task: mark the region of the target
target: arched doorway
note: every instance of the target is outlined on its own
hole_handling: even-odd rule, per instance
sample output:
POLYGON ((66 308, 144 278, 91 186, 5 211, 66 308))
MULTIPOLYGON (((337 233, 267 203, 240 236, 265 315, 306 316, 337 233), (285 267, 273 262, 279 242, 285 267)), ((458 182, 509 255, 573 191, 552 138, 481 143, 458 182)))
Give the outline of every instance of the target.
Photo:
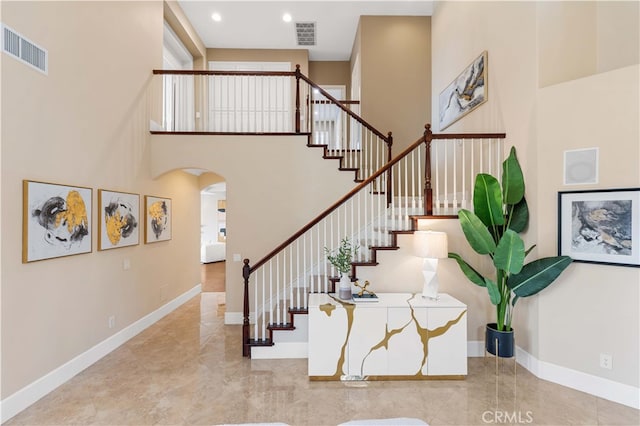
POLYGON ((222 176, 208 171, 199 176, 201 191, 201 231, 200 252, 202 292, 224 293, 226 289, 225 264, 226 258, 226 182, 222 176))

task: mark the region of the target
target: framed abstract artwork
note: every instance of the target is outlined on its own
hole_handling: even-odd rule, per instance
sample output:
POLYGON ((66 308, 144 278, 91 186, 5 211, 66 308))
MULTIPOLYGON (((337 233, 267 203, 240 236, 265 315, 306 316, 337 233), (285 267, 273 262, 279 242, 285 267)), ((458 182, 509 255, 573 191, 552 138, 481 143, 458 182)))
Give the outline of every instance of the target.
POLYGON ((22 259, 23 263, 92 252, 92 229, 91 225, 92 209, 92 189, 88 188, 33 181, 23 180, 23 236, 22 259))
POLYGON ((140 200, 140 195, 136 194, 98 189, 98 250, 104 250, 135 245, 139 244, 140 200))
POLYGON ((168 198, 157 197, 153 196, 145 196, 145 243, 151 243, 170 240, 172 237, 172 200, 168 198))
POLYGON ((443 130, 488 100, 487 87, 487 51, 485 51, 468 66, 439 94, 439 131, 443 130))
POLYGON ((568 255, 578 262, 584 262, 613 265, 640 267, 640 188, 630 188, 626 189, 614 189, 558 192, 558 251, 560 255, 568 255))

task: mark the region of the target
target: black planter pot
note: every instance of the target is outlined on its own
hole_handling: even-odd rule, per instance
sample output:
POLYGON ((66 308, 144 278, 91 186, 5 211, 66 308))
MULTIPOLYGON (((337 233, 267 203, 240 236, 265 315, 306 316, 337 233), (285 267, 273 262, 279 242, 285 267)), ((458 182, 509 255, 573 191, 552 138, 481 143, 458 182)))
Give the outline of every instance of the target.
POLYGON ((497 323, 491 323, 486 325, 485 345, 488 352, 499 357, 509 358, 514 356, 514 330, 508 331, 497 331, 497 323))

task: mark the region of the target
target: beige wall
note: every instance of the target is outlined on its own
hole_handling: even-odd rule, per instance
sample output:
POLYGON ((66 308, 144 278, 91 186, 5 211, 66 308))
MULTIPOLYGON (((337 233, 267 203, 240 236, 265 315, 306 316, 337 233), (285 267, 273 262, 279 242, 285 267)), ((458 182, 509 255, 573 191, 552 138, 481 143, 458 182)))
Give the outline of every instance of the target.
POLYGON ((636 2, 604 1, 594 2, 578 1, 580 2, 538 2, 537 9, 539 44, 539 85, 543 87, 639 63, 640 47, 640 3, 636 2))
POLYGON ((178 172, 153 180, 149 168, 149 119, 159 96, 150 96, 151 70, 162 65, 163 2, 2 2, 2 21, 49 51, 49 74, 44 75, 2 54, 2 160, 1 237, 2 345, 2 395, 3 399, 55 369, 199 284, 199 189, 196 177, 178 172), (93 188, 93 231, 97 232, 97 192, 98 188, 169 197, 173 200, 173 237, 171 241, 97 252, 97 238, 93 235, 93 253, 21 264, 22 179, 35 180, 93 188), (115 328, 107 327, 110 315, 116 316, 115 328), (131 269, 123 270, 124 259, 130 259, 131 269))
POLYGON ((151 170, 153 177, 177 168, 199 168, 211 171, 224 177, 227 185, 226 318, 227 322, 238 322, 242 309, 243 284, 242 275, 242 262, 233 261, 233 254, 239 254, 241 259, 248 258, 254 264, 349 191, 355 185, 353 172, 337 172, 338 161, 322 159, 322 150, 307 148, 305 136, 187 136, 151 135, 151 170))
MULTIPOLYGON (((544 163, 548 173, 540 173, 537 186, 541 205, 555 205, 557 191, 605 188, 640 187, 640 131, 639 127, 640 107, 640 67, 635 65, 549 87, 540 91, 538 98, 538 148, 540 161, 544 163), (563 150, 599 147, 599 183, 595 185, 563 186, 563 150)), ((540 296, 540 340, 539 357, 554 364, 568 367, 637 387, 640 379, 640 285, 640 270, 636 268, 574 263, 566 276, 561 276, 558 285, 550 288, 540 296), (599 353, 611 354, 614 368, 608 371, 599 367, 599 353)), ((554 226, 539 226, 540 254, 553 254, 556 250, 556 230, 554 226)), ((536 216, 541 223, 556 224, 556 210, 539 207, 536 216)))
MULTIPOLYGON (((580 188, 562 186, 562 152, 567 149, 600 147, 600 182, 590 188, 638 187, 640 183, 638 133, 638 76, 637 57, 625 51, 616 53, 615 40, 637 39, 637 18, 626 18, 616 32, 593 32, 593 25, 611 30, 622 15, 637 13, 637 4, 617 4, 615 11, 603 5, 608 2, 572 4, 556 2, 439 2, 433 18, 433 116, 435 121, 438 113, 437 95, 474 58, 484 50, 488 51, 488 102, 447 128, 446 132, 506 131, 507 147, 516 146, 527 184, 527 197, 532 218, 525 240, 527 245, 538 243, 530 259, 556 254, 556 191, 580 188), (575 47, 575 34, 582 35, 579 55, 560 57, 557 48, 575 47), (602 74, 595 74, 601 70, 612 70, 620 65, 627 67, 602 74), (552 17, 551 9, 563 12, 552 17)), ((540 361, 637 387, 639 382, 638 283, 640 276, 635 268, 574 263, 553 285, 538 296, 518 301, 515 322, 517 344, 540 361), (599 353, 613 353, 614 369, 610 371, 599 367, 599 353), (624 323, 623 328, 612 324, 624 323)), ((495 318, 486 298, 478 304, 469 301, 474 295, 461 292, 459 297, 469 304, 469 309, 488 313, 487 320, 495 318)), ((476 290, 469 281, 454 284, 463 286, 476 290)))
POLYGON ((361 63, 361 115, 370 124, 385 135, 391 130, 394 138, 394 154, 398 153, 415 141, 422 135, 425 125, 431 117, 431 17, 422 17, 361 16, 358 32, 352 55, 353 62, 355 53, 359 55, 361 63))
POLYGON ((345 87, 346 91, 346 99, 349 99, 350 93, 350 81, 351 77, 350 64, 348 61, 311 61, 309 64, 309 78, 315 83, 322 86, 331 85, 341 85, 345 87))
POLYGON ((218 183, 225 182, 225 178, 215 173, 210 172, 206 172, 199 176, 198 180, 200 189, 204 189, 209 186, 213 184, 218 183))

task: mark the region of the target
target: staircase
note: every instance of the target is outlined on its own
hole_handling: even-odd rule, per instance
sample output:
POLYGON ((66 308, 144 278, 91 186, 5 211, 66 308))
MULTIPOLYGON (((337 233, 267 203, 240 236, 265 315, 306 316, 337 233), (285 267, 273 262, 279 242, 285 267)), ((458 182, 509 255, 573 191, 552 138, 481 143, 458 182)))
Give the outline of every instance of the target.
POLYGON ((299 71, 298 65, 293 72, 184 71, 154 70, 153 74, 162 78, 163 104, 164 129, 151 133, 194 134, 308 135, 307 147, 321 149, 324 160, 338 160, 338 171, 353 172, 357 186, 257 262, 244 261, 243 355, 251 357, 252 350, 267 351, 274 346, 276 333, 285 342, 298 333, 297 339, 306 339, 307 294, 334 292, 339 273, 326 261, 325 248, 333 250, 345 236, 360 246, 350 274, 352 281, 358 280, 358 269, 378 266, 380 252, 399 250, 398 236, 415 233, 419 218, 453 218, 460 208, 470 208, 474 175, 483 172, 498 175, 502 163, 504 134, 433 134, 428 124, 422 135, 395 158, 392 153, 393 138, 390 132, 385 136, 350 109, 351 102, 337 100, 299 71), (198 123, 190 117, 194 110, 207 112, 198 123), (191 98, 195 87, 204 89, 197 102, 191 98), (295 107, 290 106, 288 99, 294 99, 295 107))
POLYGON ((378 255, 380 251, 399 250, 398 235, 415 233, 419 218, 453 218, 460 208, 472 204, 467 194, 471 193, 470 182, 461 179, 468 174, 473 178, 478 172, 493 172, 501 164, 502 142, 505 134, 433 134, 427 124, 424 134, 400 154, 366 178, 352 190, 263 258, 252 265, 246 258, 243 266, 244 293, 243 354, 250 357, 254 347, 269 347, 274 345, 274 332, 286 331, 294 333, 307 311, 307 293, 333 293, 340 274, 326 261, 325 248, 334 249, 345 236, 361 247, 352 263, 351 281, 357 280, 358 268, 378 266, 378 255), (442 164, 438 166, 437 185, 432 182, 432 155, 441 156, 442 164), (461 167, 459 159, 465 160, 464 173, 458 174, 461 167))

